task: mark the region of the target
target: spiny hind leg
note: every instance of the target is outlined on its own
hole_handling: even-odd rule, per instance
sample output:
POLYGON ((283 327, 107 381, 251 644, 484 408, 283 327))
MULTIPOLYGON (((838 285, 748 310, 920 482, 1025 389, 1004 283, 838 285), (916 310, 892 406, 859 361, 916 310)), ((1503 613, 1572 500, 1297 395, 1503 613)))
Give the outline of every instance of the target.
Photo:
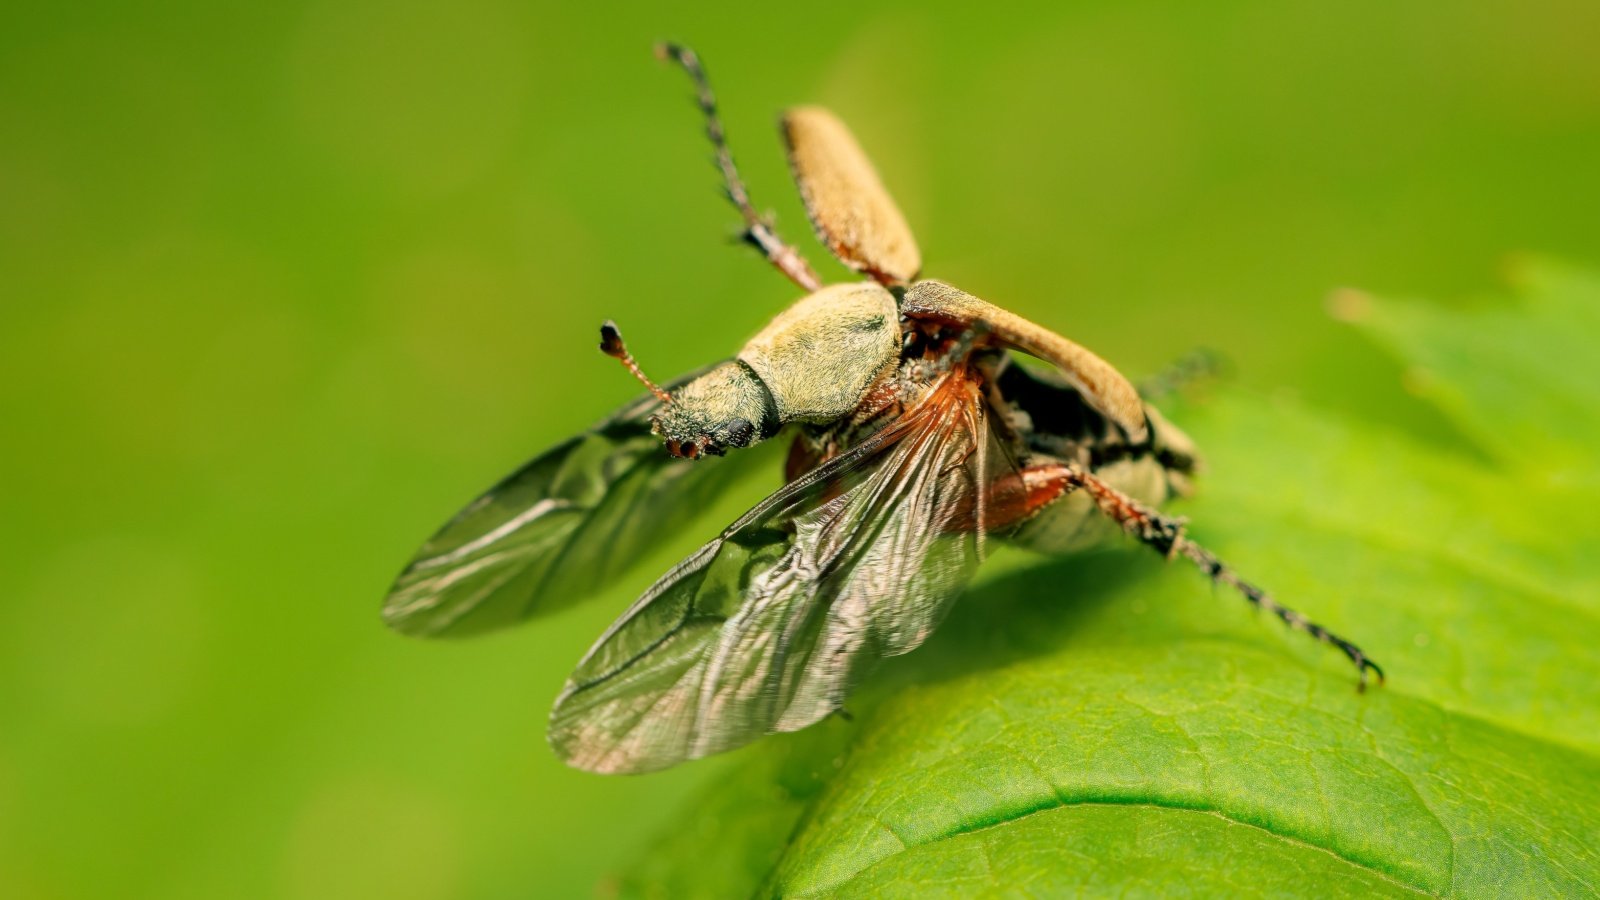
POLYGON ((1168 558, 1183 556, 1195 564, 1215 582, 1232 587, 1253 605, 1274 615, 1290 628, 1303 632, 1324 643, 1338 648, 1358 670, 1358 690, 1365 690, 1370 671, 1382 685, 1385 672, 1360 647, 1311 620, 1302 614, 1277 602, 1264 590, 1242 579, 1212 553, 1184 535, 1184 520, 1164 515, 1144 505, 1076 466, 1060 466, 1064 471, 1059 477, 1089 493, 1099 509, 1127 532, 1168 558))
POLYGON ((1385 675, 1381 667, 1357 645, 1311 620, 1299 612, 1278 603, 1264 590, 1241 579, 1212 553, 1189 539, 1179 536, 1177 551, 1193 562, 1216 582, 1231 586, 1240 593, 1253 605, 1274 615, 1291 628, 1306 633, 1320 641, 1338 648, 1358 669, 1358 690, 1366 690, 1369 672, 1375 675, 1379 684, 1383 684, 1385 675))
POLYGON ((656 46, 657 55, 678 65, 690 76, 696 86, 696 102, 706 120, 706 133, 713 146, 715 162, 723 178, 726 197, 737 207, 744 224, 743 239, 761 252, 771 264, 802 289, 815 292, 821 285, 820 279, 798 249, 780 238, 770 220, 756 213, 734 162, 718 112, 716 99, 697 54, 690 48, 670 43, 663 43, 656 46))
POLYGON ((1210 380, 1228 372, 1228 361, 1219 353, 1203 346, 1190 351, 1150 376, 1136 383, 1139 394, 1147 401, 1154 402, 1179 393, 1195 383, 1210 380))

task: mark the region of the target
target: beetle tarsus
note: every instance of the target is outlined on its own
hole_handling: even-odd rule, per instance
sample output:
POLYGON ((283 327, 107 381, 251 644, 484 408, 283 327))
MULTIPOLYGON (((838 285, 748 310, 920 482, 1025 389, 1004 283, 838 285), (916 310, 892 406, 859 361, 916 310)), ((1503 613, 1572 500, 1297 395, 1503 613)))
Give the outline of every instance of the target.
POLYGON ((1358 691, 1365 691, 1371 673, 1381 686, 1385 679, 1383 669, 1358 646, 1294 610, 1279 603, 1264 590, 1242 579, 1215 555, 1183 534, 1184 519, 1164 515, 1147 507, 1080 468, 1070 467, 1071 479, 1090 494, 1099 509, 1129 533, 1168 558, 1181 555, 1187 558, 1216 583, 1223 584, 1239 592, 1253 606, 1277 617, 1283 624, 1340 650, 1358 670, 1358 691))
POLYGON ((1194 383, 1211 379, 1226 374, 1230 368, 1225 355, 1204 346, 1190 351, 1149 377, 1136 383, 1136 387, 1141 397, 1149 401, 1157 400, 1180 392, 1194 383))
POLYGON ((734 162, 718 112, 716 99, 696 52, 686 46, 664 42, 656 45, 655 52, 659 59, 677 64, 690 76, 696 87, 696 103, 706 121, 706 133, 715 150, 714 163, 723 177, 725 194, 737 209, 745 225, 744 240, 757 248, 779 271, 804 290, 814 291, 820 288, 821 282, 809 263, 797 249, 780 238, 770 220, 756 212, 734 162))
POLYGON ((1289 627, 1307 634, 1321 642, 1335 647, 1343 653, 1358 670, 1357 690, 1364 692, 1368 684, 1370 673, 1376 675, 1378 684, 1384 683, 1384 670, 1357 645, 1311 620, 1302 614, 1277 602, 1265 591, 1248 582, 1244 581, 1206 549, 1186 538, 1180 538, 1176 549, 1211 575, 1214 581, 1230 586, 1242 594, 1252 605, 1273 615, 1289 627))

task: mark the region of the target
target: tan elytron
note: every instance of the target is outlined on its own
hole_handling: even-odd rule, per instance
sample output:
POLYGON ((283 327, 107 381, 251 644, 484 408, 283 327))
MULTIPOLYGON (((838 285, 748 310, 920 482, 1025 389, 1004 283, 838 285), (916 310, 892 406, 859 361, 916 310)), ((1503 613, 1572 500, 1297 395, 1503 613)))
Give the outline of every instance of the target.
POLYGON ((1109 363, 1080 345, 1006 310, 940 281, 930 279, 917 282, 906 292, 902 312, 909 317, 941 320, 953 323, 979 323, 998 341, 1055 365, 1092 406, 1122 428, 1133 441, 1142 440, 1146 435, 1145 405, 1132 383, 1109 363))
POLYGON ((787 111, 781 124, 788 147, 790 166, 811 220, 820 238, 840 261, 885 283, 908 283, 920 272, 922 264, 919 248, 905 219, 885 188, 872 164, 846 125, 824 107, 806 106, 787 111))
POLYGON ((421 548, 390 590, 383 616, 397 631, 426 636, 485 632, 557 608, 596 591, 705 505, 737 460, 716 458, 777 436, 791 437, 783 486, 659 579, 601 636, 577 666, 550 713, 549 744, 571 766, 604 773, 651 771, 740 746, 769 732, 801 729, 839 709, 877 659, 911 651, 929 636, 997 538, 1046 553, 1070 553, 1121 532, 1169 558, 1181 557, 1285 623, 1339 649, 1358 669, 1360 686, 1383 672, 1359 647, 1276 602, 1185 535, 1182 523, 1156 507, 1184 491, 1198 463, 1195 448, 1110 363, 1075 342, 942 281, 915 280, 922 263, 909 229, 857 142, 838 119, 814 106, 793 110, 783 120, 794 174, 819 236, 839 261, 873 280, 824 286, 809 262, 754 210, 726 145, 715 102, 697 58, 684 47, 661 51, 694 76, 718 163, 751 245, 806 293, 728 360, 659 387, 647 379, 611 322, 602 327, 601 349, 627 366, 652 391, 586 432, 540 455, 467 507, 421 548), (1018 354, 1036 357, 1050 368, 1023 365, 1018 354))

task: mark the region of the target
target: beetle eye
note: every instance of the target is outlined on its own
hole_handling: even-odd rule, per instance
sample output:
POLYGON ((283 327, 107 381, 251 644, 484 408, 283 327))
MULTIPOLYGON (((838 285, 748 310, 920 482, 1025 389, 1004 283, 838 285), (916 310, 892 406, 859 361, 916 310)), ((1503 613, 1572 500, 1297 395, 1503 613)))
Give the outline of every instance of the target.
POLYGON ((754 437, 755 429, 751 422, 742 418, 736 418, 727 424, 727 442, 733 445, 741 447, 748 446, 754 437))

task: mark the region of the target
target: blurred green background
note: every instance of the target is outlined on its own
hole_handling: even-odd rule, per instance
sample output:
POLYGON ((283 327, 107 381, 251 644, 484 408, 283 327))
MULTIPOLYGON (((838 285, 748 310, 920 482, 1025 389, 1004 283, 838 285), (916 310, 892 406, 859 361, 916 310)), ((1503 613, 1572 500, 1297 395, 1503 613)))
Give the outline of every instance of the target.
POLYGON ((1449 436, 1398 391, 1395 365, 1327 318, 1323 298, 1338 285, 1438 297, 1486 291, 1509 251, 1600 261, 1600 7, 1591 0, 1476 2, 1081 2, 1028 12, 972 3, 737 5, 670 12, 654 5, 293 1, 274 4, 7 4, 0 17, 0 407, 6 595, 0 602, 0 893, 8 897, 487 897, 584 895, 669 822, 674 802, 725 764, 716 760, 645 778, 603 778, 565 770, 543 746, 543 718, 568 669, 636 591, 777 477, 753 486, 592 603, 501 637, 431 645, 386 633, 376 611, 389 579, 429 532, 501 473, 635 394, 635 384, 594 349, 596 324, 617 318, 647 369, 662 378, 727 354, 795 295, 782 279, 735 246, 683 77, 651 58, 654 39, 687 40, 707 59, 746 178, 790 236, 811 244, 778 149, 773 116, 786 103, 822 101, 851 121, 920 235, 929 272, 1059 329, 1141 375, 1202 344, 1227 353, 1242 384, 1449 436))

